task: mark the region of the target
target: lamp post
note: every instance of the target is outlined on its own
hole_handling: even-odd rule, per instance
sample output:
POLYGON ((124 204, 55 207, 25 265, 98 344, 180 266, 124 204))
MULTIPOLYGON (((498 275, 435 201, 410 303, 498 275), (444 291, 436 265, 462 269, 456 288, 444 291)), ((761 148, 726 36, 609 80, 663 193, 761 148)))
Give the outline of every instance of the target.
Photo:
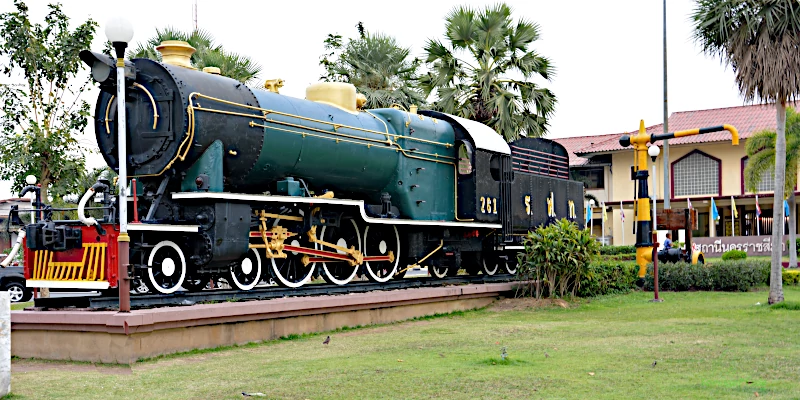
POLYGON ((656 165, 656 160, 660 153, 660 148, 655 145, 651 145, 648 149, 648 155, 650 156, 653 163, 652 165, 653 177, 653 193, 652 197, 653 201, 652 220, 653 222, 652 229, 654 232, 657 230, 656 217, 657 197, 657 193, 656 186, 657 188, 656 165))
POLYGON ((129 254, 129 237, 127 231, 127 164, 125 98, 125 71, 124 58, 125 50, 134 33, 131 23, 123 17, 112 17, 106 24, 105 31, 107 38, 111 41, 116 53, 117 119, 118 143, 118 164, 119 216, 120 232, 118 238, 118 277, 119 299, 119 312, 130 312, 130 282, 128 274, 129 254))

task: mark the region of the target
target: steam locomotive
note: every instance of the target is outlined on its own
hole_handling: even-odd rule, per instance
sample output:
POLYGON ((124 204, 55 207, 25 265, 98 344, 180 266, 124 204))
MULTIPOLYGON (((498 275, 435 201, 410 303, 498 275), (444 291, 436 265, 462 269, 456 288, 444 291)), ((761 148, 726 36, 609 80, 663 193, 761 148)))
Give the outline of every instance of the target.
MULTIPOLYGON (((275 82, 266 89, 253 88, 210 71, 194 71, 185 59, 164 53, 163 62, 140 58, 125 62, 126 98, 116 98, 115 59, 85 50, 80 54, 100 88, 93 119, 99 150, 109 167, 118 170, 117 102, 125 101, 127 164, 130 253, 129 277, 142 280, 153 291, 161 293, 202 289, 210 279, 225 277, 234 288, 250 290, 263 279, 272 278, 278 285, 297 288, 318 276, 331 284, 344 285, 360 275, 376 283, 403 277, 411 266, 427 265, 432 277, 443 278, 463 269, 470 274, 515 274, 516 255, 528 230, 559 218, 568 218, 583 226, 583 184, 570 180, 566 148, 548 139, 523 138, 511 143, 483 124, 436 111, 392 108, 367 110, 352 84, 319 82, 308 87, 305 100, 279 94, 275 82)), ((103 290, 117 287, 119 214, 112 182, 100 181, 81 198, 77 220, 53 220, 43 203, 38 211, 45 217, 25 227, 25 272, 28 286, 82 288, 103 290), (95 218, 85 216, 91 199, 99 200, 103 216, 95 218)))

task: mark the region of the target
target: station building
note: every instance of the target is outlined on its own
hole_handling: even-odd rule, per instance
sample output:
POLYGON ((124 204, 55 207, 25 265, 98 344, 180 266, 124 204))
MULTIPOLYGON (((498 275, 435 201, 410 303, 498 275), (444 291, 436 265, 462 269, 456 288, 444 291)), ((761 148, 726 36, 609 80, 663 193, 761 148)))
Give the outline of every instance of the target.
MULTIPOLYGON (((736 127, 740 136, 740 146, 732 146, 730 134, 726 131, 673 139, 669 141, 668 179, 670 183, 670 204, 672 208, 686 208, 689 204, 698 211, 698 229, 692 231, 693 237, 700 238, 767 236, 772 234, 773 198, 773 172, 766 173, 756 193, 747 192, 744 183, 744 169, 748 161, 745 148, 747 139, 761 130, 776 128, 776 109, 770 104, 671 113, 668 122, 669 132, 728 124, 736 127), (720 216, 717 222, 711 219, 711 202, 713 198, 720 216), (760 217, 756 216, 756 195, 761 211, 760 217), (737 217, 733 216, 732 201, 738 210, 737 217)), ((636 134, 638 129, 631 132, 553 139, 565 146, 570 156, 570 165, 574 178, 585 181, 587 192, 598 200, 593 210, 593 234, 608 245, 635 244, 633 209, 634 183, 630 178, 633 161, 632 147, 624 148, 618 142, 623 134, 636 134), (601 204, 605 204, 607 217, 604 230, 601 204)), ((656 160, 656 190, 658 209, 663 208, 664 190, 664 165, 663 150, 656 160)), ((663 133, 663 124, 646 127, 648 133, 663 133)), ((783 227, 788 235, 788 217, 783 227)), ((684 232, 680 232, 680 238, 673 238, 682 241, 684 232)), ((652 176, 649 180, 652 197, 652 176)))

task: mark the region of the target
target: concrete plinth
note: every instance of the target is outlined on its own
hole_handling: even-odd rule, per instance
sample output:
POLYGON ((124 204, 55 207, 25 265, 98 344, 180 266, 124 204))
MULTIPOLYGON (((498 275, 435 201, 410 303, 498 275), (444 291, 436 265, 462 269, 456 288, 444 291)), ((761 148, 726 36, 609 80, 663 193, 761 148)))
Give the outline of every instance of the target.
POLYGON ((70 360, 130 364, 142 358, 184 351, 276 339, 282 336, 332 330, 346 326, 381 324, 422 316, 484 307, 513 289, 513 282, 448 287, 424 288, 330 296, 286 298, 260 301, 199 305, 134 311, 129 313, 78 311, 14 311, 11 317, 12 340, 11 353, 17 357, 59 360, 70 360))

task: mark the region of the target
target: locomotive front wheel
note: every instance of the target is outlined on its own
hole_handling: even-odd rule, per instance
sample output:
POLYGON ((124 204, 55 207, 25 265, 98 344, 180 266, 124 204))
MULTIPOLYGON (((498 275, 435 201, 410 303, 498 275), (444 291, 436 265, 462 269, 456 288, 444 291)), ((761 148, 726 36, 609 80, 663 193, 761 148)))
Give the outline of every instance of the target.
MULTIPOLYGON (((272 274, 275 279, 276 284, 283 287, 296 288, 303 286, 306 282, 311 280, 316 268, 316 263, 312 263, 308 265, 303 265, 302 260, 302 254, 285 250, 286 258, 271 258, 272 274)), ((277 218, 272 226, 281 226, 287 229, 291 232, 296 232, 300 234, 286 239, 284 243, 292 246, 305 247, 314 247, 305 237, 305 233, 303 230, 303 223, 298 221, 283 221, 277 218)))
POLYGON ((240 261, 231 264, 229 281, 232 285, 241 290, 251 290, 257 285, 261 278, 262 268, 262 259, 258 249, 250 249, 246 255, 240 261))
POLYGON ((158 243, 151 251, 148 261, 148 286, 153 290, 165 294, 173 293, 179 289, 184 282, 186 275, 186 263, 184 254, 178 245, 171 241, 166 240, 158 243))
MULTIPOLYGON (((321 240, 347 249, 354 247, 361 252, 362 249, 360 232, 355 220, 351 219, 343 219, 339 227, 329 226, 324 226, 319 234, 321 240)), ((346 262, 330 262, 328 263, 322 263, 322 277, 327 283, 339 285, 345 285, 355 277, 358 270, 358 266, 352 266, 346 262)), ((336 250, 337 253, 346 254, 344 251, 336 250)))
POLYGON ((364 256, 386 256, 391 252, 394 256, 394 261, 379 261, 365 262, 365 268, 367 277, 370 281, 375 282, 384 283, 388 281, 394 276, 400 262, 401 257, 400 250, 400 236, 395 226, 379 225, 373 225, 366 228, 364 234, 364 256))

